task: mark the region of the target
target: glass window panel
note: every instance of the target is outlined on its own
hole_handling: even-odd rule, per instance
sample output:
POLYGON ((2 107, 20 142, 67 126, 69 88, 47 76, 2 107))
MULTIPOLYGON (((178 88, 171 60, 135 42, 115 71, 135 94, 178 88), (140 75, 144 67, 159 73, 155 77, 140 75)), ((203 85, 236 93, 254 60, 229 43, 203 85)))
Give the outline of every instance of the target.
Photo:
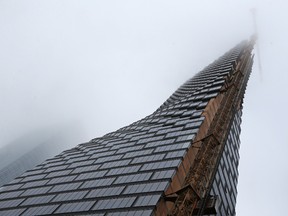
POLYGON ((46 187, 34 188, 26 190, 23 194, 20 195, 22 196, 37 195, 44 194, 49 191, 52 187, 53 186, 48 186, 50 187, 46 187))
POLYGON ((15 207, 19 205, 20 203, 24 201, 24 199, 14 199, 12 200, 0 201, 0 208, 6 208, 15 207))
POLYGON ((128 194, 139 193, 155 191, 164 191, 164 190, 168 183, 168 181, 164 181, 166 182, 161 182, 149 183, 139 184, 131 185, 127 186, 123 194, 128 194))
POLYGON ((88 198, 102 197, 109 196, 113 196, 118 195, 124 190, 125 186, 120 186, 122 187, 116 187, 102 188, 91 190, 87 196, 85 197, 88 198))
POLYGON ((48 174, 40 174, 38 175, 30 176, 26 177, 21 181, 24 182, 35 180, 42 179, 48 174))
POLYGON ((187 150, 182 150, 178 151, 168 152, 165 158, 169 159, 170 158, 174 158, 181 157, 181 158, 185 155, 186 151, 187 150))
POLYGON ((75 183, 64 184, 56 185, 50 190, 52 191, 48 191, 52 193, 53 192, 61 192, 65 191, 74 190, 78 188, 82 183, 83 182, 77 182, 75 183))
POLYGON ((132 164, 135 163, 151 162, 153 161, 162 160, 164 158, 165 154, 159 154, 155 155, 152 155, 148 156, 138 157, 133 159, 132 164))
POLYGON ((33 205, 45 203, 49 203, 50 199, 51 201, 52 199, 55 195, 49 195, 47 196, 40 196, 27 198, 21 205, 21 206, 28 205, 33 205))
POLYGON ((123 156, 123 154, 118 154, 118 155, 103 157, 104 158, 99 158, 95 161, 96 165, 97 163, 101 163, 109 161, 118 160, 122 158, 123 156))
POLYGON ((0 215, 7 216, 17 216, 21 214, 22 212, 26 210, 27 209, 14 209, 12 210, 7 210, 1 211, 0 209, 0 215))
POLYGON ((112 169, 106 174, 107 176, 112 175, 126 174, 136 172, 140 169, 141 166, 131 166, 127 167, 123 167, 112 169))
POLYGON ((16 197, 23 193, 23 190, 19 190, 21 191, 15 191, 11 192, 3 193, 0 194, 0 200, 2 200, 10 198, 16 197))
POLYGON ((78 176, 74 175, 72 175, 70 176, 60 177, 51 179, 48 184, 54 184, 66 182, 72 181, 78 176))
POLYGON ((118 177, 114 184, 128 183, 141 181, 145 181, 149 180, 150 176, 151 178, 152 172, 148 173, 144 173, 131 175, 122 176, 118 177))
POLYGON ((92 164, 94 165, 79 167, 74 169, 72 173, 74 174, 86 172, 93 171, 95 171, 99 169, 100 165, 98 165, 92 164))
POLYGON ((59 207, 55 213, 65 213, 76 212, 89 211, 95 202, 96 201, 87 201, 85 202, 81 202, 71 203, 63 204, 59 207))
POLYGON ((136 146, 124 148, 119 149, 117 152, 118 153, 124 153, 133 151, 142 149, 143 147, 143 145, 138 145, 136 146))
POLYGON ((46 178, 50 178, 58 176, 63 176, 67 175, 72 172, 72 168, 71 170, 66 170, 53 172, 49 173, 46 177, 46 178))
POLYGON ((105 169, 115 167, 119 167, 127 165, 131 162, 131 159, 128 159, 124 160, 116 161, 104 163, 100 168, 101 169, 105 169))
POLYGON ((106 170, 104 171, 98 171, 86 173, 81 174, 75 179, 78 180, 82 180, 95 178, 99 178, 104 176, 108 171, 106 170))
POLYGON ((157 162, 146 164, 143 165, 141 169, 141 171, 150 170, 160 169, 174 167, 178 167, 178 166, 181 161, 181 159, 176 159, 178 160, 169 160, 161 162, 157 162))
POLYGON ((136 157, 140 155, 140 156, 150 154, 153 152, 153 149, 148 149, 146 150, 137 151, 126 153, 124 156, 124 158, 136 157))
POLYGON ((85 161, 77 162, 71 164, 69 167, 70 168, 82 167, 83 166, 92 164, 96 161, 94 160, 89 160, 85 161))
POLYGON ((67 201, 74 200, 79 200, 83 198, 88 192, 89 191, 76 191, 78 192, 73 192, 58 194, 53 200, 53 202, 67 201))
POLYGON ((84 184, 80 187, 83 188, 91 188, 95 187, 108 186, 112 184, 112 182, 117 178, 106 178, 102 179, 98 179, 84 182, 84 184))
POLYGON ((28 182, 26 183, 21 187, 21 189, 35 187, 42 186, 46 184, 49 180, 41 180, 39 181, 28 182))
POLYGON ((49 168, 45 170, 46 173, 59 170, 63 170, 67 168, 69 165, 63 165, 61 166, 57 166, 49 168))
POLYGON ((161 194, 156 194, 158 195, 153 195, 141 196, 139 197, 134 205, 135 206, 155 206, 160 198, 161 196, 161 194))

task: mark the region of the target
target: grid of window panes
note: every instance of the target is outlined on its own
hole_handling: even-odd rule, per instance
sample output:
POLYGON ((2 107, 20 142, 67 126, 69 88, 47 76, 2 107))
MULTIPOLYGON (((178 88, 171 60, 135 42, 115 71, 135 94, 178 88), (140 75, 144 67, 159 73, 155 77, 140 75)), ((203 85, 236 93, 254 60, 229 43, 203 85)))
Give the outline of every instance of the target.
POLYGON ((211 191, 211 195, 217 195, 219 200, 219 206, 217 216, 223 216, 223 215, 227 216, 236 215, 235 210, 237 191, 238 172, 239 152, 240 142, 239 138, 240 134, 241 114, 241 111, 238 111, 235 116, 230 130, 220 162, 211 191))

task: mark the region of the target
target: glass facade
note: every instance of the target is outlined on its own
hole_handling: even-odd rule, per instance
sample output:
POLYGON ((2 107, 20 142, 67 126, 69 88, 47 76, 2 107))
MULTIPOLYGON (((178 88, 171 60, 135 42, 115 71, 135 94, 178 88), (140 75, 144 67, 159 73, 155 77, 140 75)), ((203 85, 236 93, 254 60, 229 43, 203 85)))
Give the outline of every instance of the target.
POLYGON ((217 216, 228 215, 226 216, 236 215, 235 210, 236 201, 237 193, 238 167, 239 160, 239 156, 240 138, 239 140, 240 133, 241 115, 241 111, 238 111, 234 117, 228 137, 225 146, 215 177, 211 191, 211 195, 217 196, 218 201, 219 199, 219 204, 217 216))

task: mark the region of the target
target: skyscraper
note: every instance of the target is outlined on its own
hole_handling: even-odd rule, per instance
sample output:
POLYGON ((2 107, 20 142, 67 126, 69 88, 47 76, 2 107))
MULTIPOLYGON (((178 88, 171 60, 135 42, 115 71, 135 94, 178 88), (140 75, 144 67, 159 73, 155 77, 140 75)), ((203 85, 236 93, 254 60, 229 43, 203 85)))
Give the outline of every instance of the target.
POLYGON ((243 96, 252 67, 253 57, 251 53, 254 41, 243 41, 185 83, 161 106, 152 114, 130 125, 101 137, 79 145, 72 149, 65 151, 53 158, 47 160, 3 187, 0 193, 0 215, 95 215, 99 216, 130 215, 235 215, 237 175, 239 139, 243 96))
POLYGON ((26 134, 22 136, 17 138, 13 141, 6 145, 0 148, 0 189, 2 185, 3 185, 8 183, 26 171, 33 168, 37 165, 42 162, 46 159, 56 155, 63 151, 64 149, 71 148, 71 143, 75 138, 79 137, 81 130, 79 126, 75 125, 65 124, 67 125, 53 125, 53 127, 39 128, 35 131, 26 134))

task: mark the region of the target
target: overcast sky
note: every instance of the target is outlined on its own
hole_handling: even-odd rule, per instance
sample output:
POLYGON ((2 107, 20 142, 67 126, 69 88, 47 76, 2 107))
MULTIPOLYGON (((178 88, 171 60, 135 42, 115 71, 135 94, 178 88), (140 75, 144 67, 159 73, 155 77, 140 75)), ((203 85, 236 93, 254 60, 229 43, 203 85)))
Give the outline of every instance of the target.
POLYGON ((36 134, 40 127, 49 133, 49 127, 64 132, 77 127, 77 132, 73 129, 74 138, 71 146, 105 134, 142 118, 156 110, 181 84, 242 40, 249 38, 254 31, 250 8, 256 8, 259 34, 259 44, 262 67, 262 77, 259 71, 257 53, 244 101, 241 141, 237 211, 237 215, 286 215, 287 196, 288 192, 287 151, 288 136, 287 115, 288 105, 287 101, 288 15, 288 4, 285 0, 264 1, 249 0, 155 1, 110 1, 39 0, 31 1, 0 0, 0 146, 4 146, 28 134, 36 134))

